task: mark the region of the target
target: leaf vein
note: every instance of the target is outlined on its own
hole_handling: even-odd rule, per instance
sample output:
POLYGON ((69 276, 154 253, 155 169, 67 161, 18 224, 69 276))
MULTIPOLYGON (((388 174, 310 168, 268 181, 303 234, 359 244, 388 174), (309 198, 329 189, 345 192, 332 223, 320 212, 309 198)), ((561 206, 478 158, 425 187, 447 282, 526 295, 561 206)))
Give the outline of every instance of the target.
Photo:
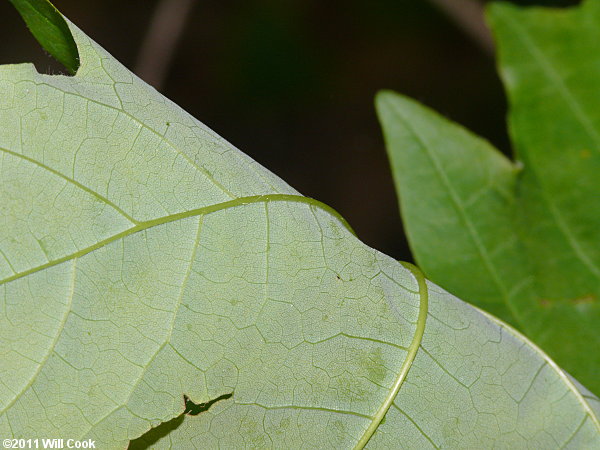
POLYGON ((327 205, 316 200, 298 195, 290 194, 268 194, 245 197, 240 197, 232 200, 162 217, 148 221, 139 223, 135 226, 123 231, 83 249, 21 272, 15 274, 0 280, 0 286, 4 284, 73 259, 81 257, 97 249, 105 246, 113 242, 138 232, 160 225, 191 217, 209 214, 231 208, 262 202, 292 202, 316 206, 327 212, 339 220, 341 224, 354 234, 353 230, 347 222, 337 212, 327 205))
POLYGON ((169 326, 168 334, 165 338, 163 343, 159 345, 155 352, 150 357, 132 386, 127 399, 120 405, 113 409, 103 416, 97 421, 81 435, 80 439, 88 433, 92 428, 100 423, 120 408, 124 407, 133 414, 127 406, 134 392, 139 384, 143 379, 148 369, 162 349, 170 343, 175 324, 175 321, 182 303, 182 301, 186 286, 191 274, 194 261, 195 261, 200 241, 200 237, 203 221, 203 215, 198 218, 198 226, 195 240, 193 245, 189 264, 181 284, 180 291, 178 296, 175 310, 173 312, 173 317, 169 326))
POLYGON ((48 350, 40 362, 36 370, 32 375, 30 379, 20 392, 16 394, 14 398, 0 411, 1 414, 8 410, 11 406, 15 404, 22 395, 31 387, 53 352, 62 334, 71 310, 75 289, 77 258, 72 259, 72 272, 68 297, 65 307, 65 311, 56 331, 56 334, 48 349, 48 350))
POLYGON ((42 163, 34 159, 27 156, 2 147, 0 147, 0 151, 18 158, 22 159, 39 167, 42 169, 47 171, 73 185, 94 197, 106 205, 111 207, 133 224, 139 224, 140 222, 135 219, 114 203, 107 198, 103 196, 77 181, 42 163))
MULTIPOLYGON (((551 63, 539 49, 524 29, 515 22, 505 18, 506 23, 522 38, 522 41, 529 50, 531 55, 538 61, 540 66, 550 79, 553 80, 568 106, 569 106, 587 134, 596 144, 595 150, 600 149, 600 136, 581 108, 576 98, 551 63)), ((571 247, 579 258, 595 277, 600 279, 600 269, 588 255, 579 243, 577 239, 572 233, 556 204, 548 196, 546 191, 543 187, 539 190, 542 192, 542 197, 547 204, 551 213, 560 229, 571 247)), ((529 170, 534 173, 533 167, 529 167, 529 170)), ((539 178, 535 175, 536 179, 540 185, 539 178)))

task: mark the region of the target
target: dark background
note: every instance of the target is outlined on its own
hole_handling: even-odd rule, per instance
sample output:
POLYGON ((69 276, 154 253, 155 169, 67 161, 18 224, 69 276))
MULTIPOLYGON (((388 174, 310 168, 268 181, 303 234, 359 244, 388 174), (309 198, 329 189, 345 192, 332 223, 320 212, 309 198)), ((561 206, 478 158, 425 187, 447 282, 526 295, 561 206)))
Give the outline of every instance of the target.
MULTIPOLYGON (((487 53, 462 27, 426 0, 199 0, 194 3, 160 90, 183 108, 307 196, 321 200, 342 213, 365 243, 398 259, 411 260, 399 216, 393 184, 373 104, 374 94, 383 87, 410 95, 493 142, 506 153, 510 149, 505 125, 506 103, 491 51, 487 53)), ((152 0, 54 0, 57 8, 130 69, 134 69, 144 38, 158 1, 152 0)), ((0 63, 34 62, 40 72, 58 73, 61 68, 42 51, 8 1, 0 0, 0 63)), ((522 4, 563 5, 577 3, 573 1, 518 1, 522 4)))

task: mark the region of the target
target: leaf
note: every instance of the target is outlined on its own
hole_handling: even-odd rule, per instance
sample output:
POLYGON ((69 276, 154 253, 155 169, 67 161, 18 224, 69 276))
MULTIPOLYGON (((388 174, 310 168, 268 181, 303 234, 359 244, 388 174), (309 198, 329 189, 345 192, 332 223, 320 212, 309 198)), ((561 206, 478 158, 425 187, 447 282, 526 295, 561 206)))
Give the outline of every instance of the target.
POLYGON ((500 70, 510 99, 511 111, 509 118, 510 130, 517 156, 525 165, 522 182, 519 221, 521 234, 535 277, 537 295, 551 319, 548 326, 557 330, 552 337, 542 330, 541 342, 557 360, 596 392, 600 392, 600 353, 593 351, 591 360, 581 348, 600 348, 600 177, 600 3, 586 0, 580 7, 568 10, 534 9, 521 11, 507 5, 492 7, 489 16, 498 40, 500 70))
POLYGON ((46 0, 9 0, 16 8, 39 43, 72 74, 76 73, 79 66, 79 57, 76 44, 65 20, 62 16, 50 2, 46 0))
POLYGON ((427 276, 451 292, 493 313, 522 330, 531 337, 563 367, 595 392, 600 392, 600 352, 584 350, 600 347, 600 178, 600 125, 600 9, 597 2, 587 1, 582 7, 569 10, 523 9, 504 3, 492 5, 489 15, 499 43, 500 67, 509 93, 511 134, 519 163, 513 164, 488 143, 413 101, 390 93, 380 94, 378 105, 407 234, 416 259, 427 276))
POLYGON ((141 81, 70 23, 82 62, 74 77, 41 75, 29 64, 0 66, 0 352, 0 433, 3 437, 95 439, 97 448, 126 448, 128 444, 178 448, 299 447, 440 447, 598 445, 600 438, 597 399, 573 382, 546 356, 511 329, 425 281, 417 269, 403 265, 361 243, 337 213, 321 203, 300 194, 141 81))
POLYGON ((511 290, 511 286, 527 288, 527 275, 513 223, 514 192, 517 170, 506 158, 488 143, 408 98, 384 91, 377 96, 378 112, 385 132, 387 146, 408 237, 415 257, 426 274, 459 297, 471 300, 476 299, 481 306, 507 321, 517 324, 514 301, 520 293, 517 289, 511 290))

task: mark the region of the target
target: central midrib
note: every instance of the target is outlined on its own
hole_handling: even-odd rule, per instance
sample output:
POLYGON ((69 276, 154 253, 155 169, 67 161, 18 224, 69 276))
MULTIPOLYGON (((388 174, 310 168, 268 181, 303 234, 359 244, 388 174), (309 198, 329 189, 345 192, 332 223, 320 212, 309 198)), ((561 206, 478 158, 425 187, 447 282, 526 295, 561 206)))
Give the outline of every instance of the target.
POLYGON ((317 200, 307 197, 291 194, 268 194, 244 197, 241 197, 228 201, 165 216, 139 223, 134 226, 83 249, 21 272, 12 275, 0 281, 0 285, 22 278, 37 272, 57 265, 75 258, 79 258, 111 243, 128 236, 147 229, 164 224, 191 217, 205 215, 228 209, 256 203, 279 202, 288 202, 301 203, 318 208, 332 215, 348 230, 355 235, 355 233, 347 222, 339 213, 329 206, 317 200))

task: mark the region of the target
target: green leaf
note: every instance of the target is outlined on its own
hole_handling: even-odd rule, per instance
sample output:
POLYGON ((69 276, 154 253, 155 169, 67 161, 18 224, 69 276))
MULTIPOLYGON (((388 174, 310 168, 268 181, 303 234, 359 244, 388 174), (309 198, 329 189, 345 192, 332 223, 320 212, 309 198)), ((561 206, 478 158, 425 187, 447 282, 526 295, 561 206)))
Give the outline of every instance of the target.
POLYGON ((438 283, 458 296, 471 301, 475 298, 482 307, 505 320, 517 324, 518 312, 516 302, 522 290, 528 287, 528 275, 523 263, 513 222, 514 192, 517 169, 487 142, 470 134, 467 130, 450 122, 434 112, 409 99, 390 92, 381 92, 377 98, 377 107, 385 134, 387 146, 406 230, 414 256, 426 274, 438 283))
POLYGON ((535 287, 539 301, 552 319, 547 326, 556 329, 552 336, 540 329, 540 343, 562 364, 596 392, 600 392, 600 351, 590 358, 581 349, 600 348, 600 3, 586 0, 580 7, 566 10, 539 9, 519 10, 507 4, 491 7, 489 17, 498 42, 500 72, 508 92, 511 108, 509 119, 510 131, 516 154, 525 166, 520 192, 519 213, 520 230, 536 280, 535 287))
POLYGON ((43 47, 58 61, 65 66, 71 74, 75 74, 79 66, 79 56, 76 44, 64 18, 48 0, 9 0, 19 12, 34 36, 43 47))
POLYGON ((411 100, 389 93, 380 94, 378 105, 407 234, 416 259, 428 277, 458 296, 492 312, 527 333, 562 366, 595 392, 600 392, 600 352, 586 350, 600 347, 600 135, 600 4, 589 0, 581 7, 568 10, 521 9, 508 3, 493 4, 489 16, 498 40, 501 70, 510 98, 510 130, 519 163, 515 166, 488 143, 411 100))
POLYGON ((74 77, 40 75, 31 64, 0 66, 0 398, 0 433, 1 437, 95 439, 97 449, 153 446, 177 448, 310 447, 511 447, 600 446, 599 401, 572 380, 532 344, 510 328, 425 281, 417 269, 403 265, 361 243, 340 216, 318 201, 306 198, 141 81, 70 23, 82 63, 74 77))

